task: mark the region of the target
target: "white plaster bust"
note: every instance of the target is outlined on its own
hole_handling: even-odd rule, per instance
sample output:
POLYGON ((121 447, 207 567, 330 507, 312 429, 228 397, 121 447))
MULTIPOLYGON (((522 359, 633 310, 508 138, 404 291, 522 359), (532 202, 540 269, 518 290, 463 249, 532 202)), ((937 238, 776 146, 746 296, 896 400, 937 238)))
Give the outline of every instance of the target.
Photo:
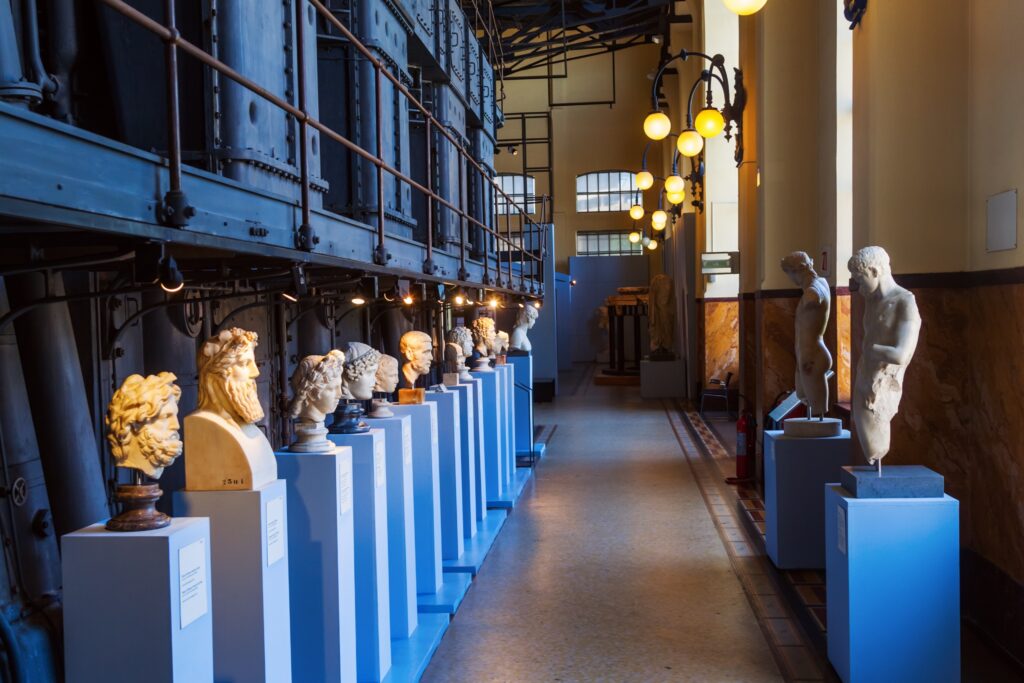
MULTIPOLYGON (((384 354, 381 357, 376 376, 376 382, 372 391, 390 395, 396 390, 399 380, 399 361, 392 356, 384 354)), ((367 417, 376 418, 393 417, 393 413, 389 407, 390 403, 387 398, 378 398, 373 400, 372 410, 367 417)))
POLYGON ((277 478, 276 460, 270 444, 263 432, 254 424, 264 417, 255 380, 259 375, 254 352, 259 339, 255 332, 231 328, 206 341, 198 352, 199 397, 197 410, 185 418, 185 445, 186 490, 248 490, 259 489, 277 478))
POLYGON ((530 304, 526 304, 517 314, 515 325, 512 332, 509 345, 512 350, 529 353, 532 349, 532 345, 528 337, 528 330, 532 329, 539 315, 539 310, 530 304))
POLYGON ((335 446, 326 439, 327 430, 324 426, 325 416, 334 412, 342 395, 342 378, 345 356, 340 350, 331 350, 327 355, 307 355, 299 364, 291 378, 293 397, 289 407, 289 415, 299 421, 295 427, 296 439, 289 449, 299 452, 332 452, 335 446))
POLYGON ((164 469, 172 464, 182 453, 182 443, 179 437, 178 403, 182 391, 174 382, 177 376, 169 372, 162 372, 157 375, 143 376, 136 374, 128 376, 110 400, 106 417, 107 437, 116 466, 135 469, 154 479, 159 479, 164 469))
POLYGON ((496 337, 495 321, 491 318, 485 317, 479 317, 472 322, 472 333, 474 345, 474 349, 481 357, 494 357, 494 345, 496 337))
POLYGON ((431 337, 423 332, 414 330, 405 333, 400 340, 400 351, 407 362, 403 366, 402 370, 403 378, 403 387, 408 388, 415 388, 417 380, 430 372, 433 358, 433 346, 431 337))
POLYGON ((510 344, 510 338, 508 333, 503 331, 498 331, 494 343, 494 356, 502 356, 506 355, 510 344))
POLYGON ((859 284, 859 292, 865 301, 863 344, 854 384, 852 413, 862 449, 870 464, 880 463, 890 449, 890 421, 898 413, 904 375, 916 349, 921 325, 921 320, 914 294, 896 284, 892 276, 889 257, 882 247, 870 246, 858 251, 848 262, 851 277, 859 284))
POLYGON ((676 307, 673 280, 669 275, 659 274, 652 279, 649 290, 649 304, 648 304, 650 348, 652 352, 660 352, 664 354, 674 354, 674 340, 676 307))
POLYGON ((345 361, 342 388, 342 398, 353 400, 368 400, 372 398, 382 354, 368 345, 358 342, 351 342, 346 346, 345 361))
POLYGON ((831 300, 829 285, 825 279, 818 276, 813 267, 813 259, 803 251, 795 251, 780 261, 782 269, 794 284, 802 289, 803 293, 797 307, 795 319, 796 357, 795 386, 798 398, 808 407, 809 415, 822 417, 828 412, 829 400, 828 373, 832 366, 833 360, 823 338, 829 317, 831 300))

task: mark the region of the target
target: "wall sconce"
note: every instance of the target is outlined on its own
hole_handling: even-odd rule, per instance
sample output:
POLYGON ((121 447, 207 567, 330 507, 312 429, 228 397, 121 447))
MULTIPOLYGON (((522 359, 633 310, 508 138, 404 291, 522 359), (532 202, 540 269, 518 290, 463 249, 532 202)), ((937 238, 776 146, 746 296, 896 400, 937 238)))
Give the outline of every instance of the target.
POLYGON ((762 9, 768 0, 723 0, 725 6, 734 13, 741 16, 748 16, 754 14, 762 9))

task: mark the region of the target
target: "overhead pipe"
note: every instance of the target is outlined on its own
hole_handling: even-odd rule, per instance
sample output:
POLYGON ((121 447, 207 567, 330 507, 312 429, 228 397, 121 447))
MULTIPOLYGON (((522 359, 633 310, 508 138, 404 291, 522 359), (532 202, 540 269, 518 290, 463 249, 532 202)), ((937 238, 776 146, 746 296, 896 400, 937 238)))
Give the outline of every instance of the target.
POLYGON ((69 123, 73 121, 72 108, 72 100, 71 75, 78 57, 78 42, 75 17, 75 0, 48 0, 48 61, 53 73, 50 77, 54 83, 52 116, 57 119, 69 123))

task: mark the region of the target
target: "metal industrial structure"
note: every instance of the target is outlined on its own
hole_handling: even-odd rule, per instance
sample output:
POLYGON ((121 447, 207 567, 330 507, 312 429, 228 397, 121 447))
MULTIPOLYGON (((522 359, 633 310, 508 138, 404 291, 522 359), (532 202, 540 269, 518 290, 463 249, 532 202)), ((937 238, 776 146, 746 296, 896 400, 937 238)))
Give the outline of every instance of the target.
MULTIPOLYGON (((286 382, 299 358, 359 339, 398 356, 398 338, 407 329, 429 330, 437 342, 456 317, 473 318, 478 309, 451 304, 453 289, 475 300, 513 308, 544 297, 549 228, 520 210, 495 220, 494 148, 502 118, 494 69, 470 19, 457 0, 94 0, 0 0, 0 362, 0 527, 6 560, 0 568, 0 680, 62 681, 59 535, 110 516, 112 486, 118 479, 103 438, 105 406, 127 374, 174 371, 182 388, 182 412, 196 406, 196 345, 224 327, 240 326, 258 332, 259 391, 267 415, 260 426, 276 446, 290 440, 286 382)), ((166 493, 184 485, 180 461, 160 479, 166 493)))

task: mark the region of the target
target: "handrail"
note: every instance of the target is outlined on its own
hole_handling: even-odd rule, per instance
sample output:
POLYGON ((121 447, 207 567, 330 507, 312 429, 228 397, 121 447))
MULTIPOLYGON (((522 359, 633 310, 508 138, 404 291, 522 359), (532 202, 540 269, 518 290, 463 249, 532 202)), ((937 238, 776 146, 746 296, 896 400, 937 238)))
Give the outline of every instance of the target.
MULTIPOLYGON (((542 256, 516 247, 510 236, 510 225, 506 226, 506 235, 471 215, 466 210, 384 161, 380 125, 381 77, 385 78, 424 115, 428 132, 435 129, 481 177, 484 182, 504 197, 508 206, 512 206, 519 215, 521 233, 526 225, 537 227, 524 209, 490 179, 487 169, 472 157, 454 134, 448 130, 378 58, 332 13, 318 0, 309 0, 309 4, 351 44, 375 68, 377 91, 378 148, 376 156, 305 112, 304 74, 300 68, 299 107, 295 106, 264 88, 183 37, 174 26, 174 0, 166 1, 166 26, 153 19, 121 0, 101 0, 109 7, 166 42, 168 56, 180 50, 297 119, 301 131, 307 127, 313 128, 376 167, 378 178, 378 242, 375 252, 375 260, 381 255, 386 263, 384 223, 383 178, 384 171, 428 197, 428 208, 434 202, 449 209, 459 217, 460 279, 465 279, 465 251, 467 234, 462 221, 478 227, 499 243, 505 244, 509 252, 516 250, 529 257, 534 263, 531 269, 531 293, 537 282, 535 266, 542 261, 542 256)), ((311 249, 316 240, 308 223, 310 213, 309 176, 306 160, 308 136, 301 135, 302 152, 300 164, 302 188, 301 196, 303 224, 300 228, 300 244, 311 249)), ((171 116, 169 135, 174 139, 180 136, 180 121, 171 116)), ((434 246, 432 234, 428 234, 426 272, 434 246)), ((488 284, 487 248, 485 239, 484 252, 484 284, 488 284)), ((511 289, 513 275, 510 252, 507 283, 511 289)), ((525 291, 525 267, 520 267, 520 289, 525 291)), ((169 80, 175 79, 176 63, 164 74, 169 80)), ((499 277, 504 267, 497 253, 496 266, 499 277)), ((428 231, 432 232, 432 217, 428 217, 428 231)), ((305 49, 300 39, 297 49, 302 53, 305 49)), ((461 203, 466 204, 464 194, 460 192, 461 203)))

